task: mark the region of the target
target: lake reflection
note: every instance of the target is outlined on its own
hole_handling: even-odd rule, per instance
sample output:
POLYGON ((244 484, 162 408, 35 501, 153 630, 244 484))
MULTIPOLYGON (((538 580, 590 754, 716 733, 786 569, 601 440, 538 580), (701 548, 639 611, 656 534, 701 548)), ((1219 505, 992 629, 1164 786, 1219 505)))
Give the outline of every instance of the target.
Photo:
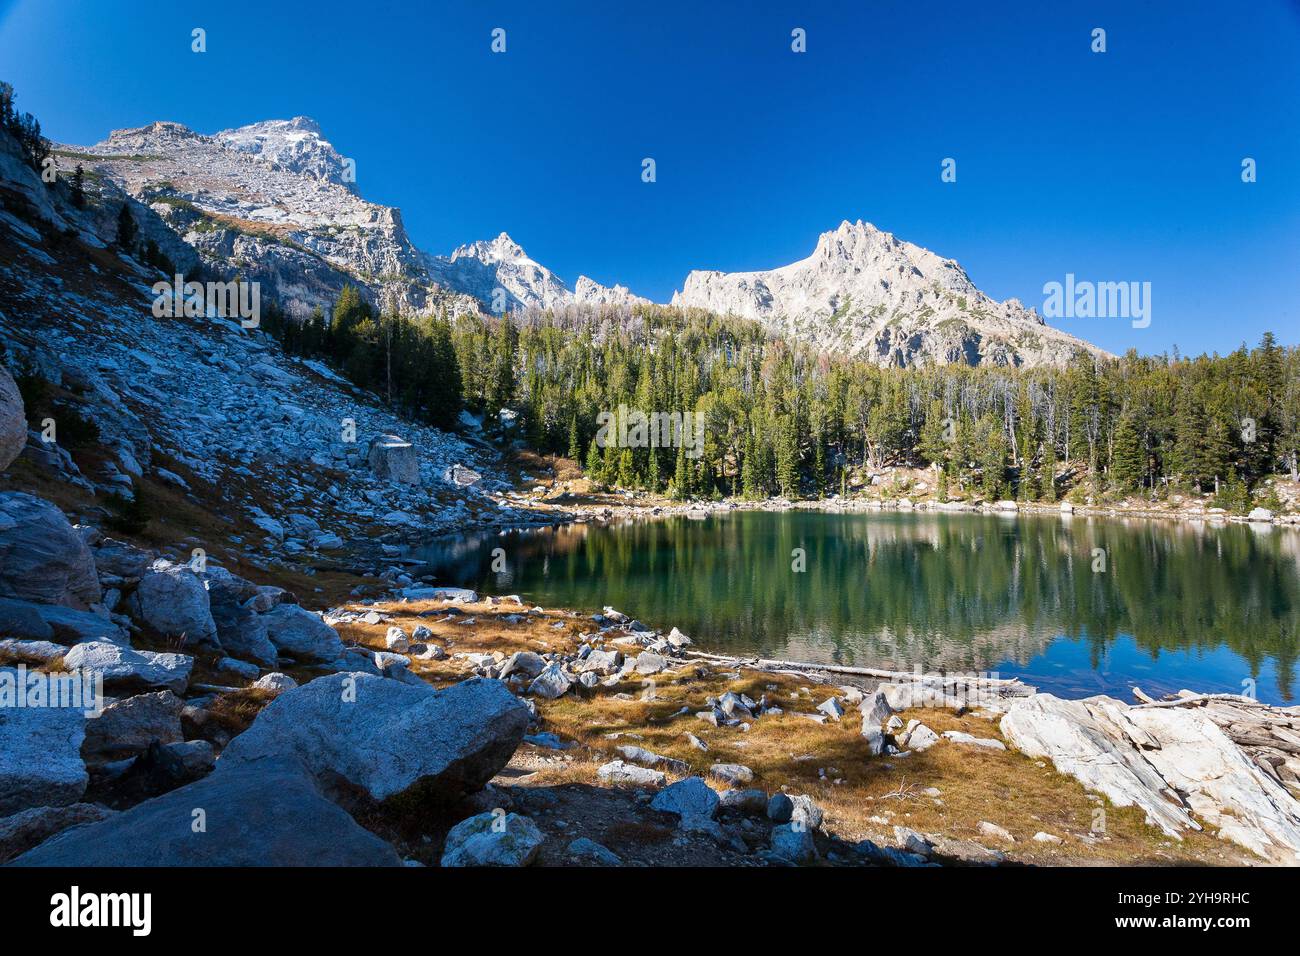
POLYGON ((696 520, 679 517, 606 526, 581 525, 438 540, 414 552, 431 563, 438 582, 521 596, 536 604, 591 610, 610 604, 658 628, 679 627, 703 649, 811 661, 901 668, 998 670, 1068 697, 1107 692, 1129 702, 1134 683, 1153 694, 1184 688, 1242 693, 1253 678, 1258 698, 1273 703, 1293 702, 1300 600, 1300 531, 1274 527, 1088 518, 909 513, 837 514, 738 512, 696 520), (492 571, 494 548, 504 548, 506 570, 492 571), (797 549, 803 549, 807 570, 796 572, 797 549))

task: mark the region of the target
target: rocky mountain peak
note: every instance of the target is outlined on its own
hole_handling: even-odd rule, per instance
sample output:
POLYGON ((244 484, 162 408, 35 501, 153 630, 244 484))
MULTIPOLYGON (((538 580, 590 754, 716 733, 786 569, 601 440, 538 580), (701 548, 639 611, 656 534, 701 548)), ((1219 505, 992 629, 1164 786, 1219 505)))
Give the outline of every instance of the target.
POLYGON ((482 262, 501 263, 524 261, 532 262, 521 246, 512 239, 506 232, 502 231, 494 240, 481 240, 458 247, 451 255, 451 261, 466 258, 476 259, 482 262))
POLYGON ((301 175, 343 186, 356 193, 355 177, 349 174, 345 159, 323 135, 320 125, 310 117, 298 116, 288 120, 268 120, 216 133, 213 138, 222 145, 259 158, 301 175))

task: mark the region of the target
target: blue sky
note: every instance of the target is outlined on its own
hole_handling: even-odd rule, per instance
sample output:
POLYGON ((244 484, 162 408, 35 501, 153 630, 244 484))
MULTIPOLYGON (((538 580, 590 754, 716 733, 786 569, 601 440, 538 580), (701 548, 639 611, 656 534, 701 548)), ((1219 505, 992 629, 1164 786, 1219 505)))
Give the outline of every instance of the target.
POLYGON ((1287 343, 1300 343, 1300 6, 1297 2, 942 3, 912 0, 783 3, 459 2, 293 4, 0 0, 0 72, 56 141, 91 144, 115 129, 167 118, 206 133, 267 118, 312 115, 342 154, 356 158, 360 191, 369 200, 400 206, 415 242, 434 253, 505 231, 570 283, 583 273, 664 301, 692 268, 744 270, 776 267, 809 254, 819 233, 858 217, 959 261, 986 293, 1041 306, 1043 284, 1073 272, 1079 279, 1152 282, 1152 324, 1140 330, 1121 319, 1060 320, 1060 326, 1114 351, 1227 351, 1271 328, 1287 343), (207 29, 208 53, 190 52, 190 30, 207 29), (505 55, 488 49, 494 26, 508 31, 505 55), (1241 160, 1257 159, 1258 183, 1241 183, 1241 160), (1107 29, 1107 53, 1090 52, 1092 28, 1107 29), (790 52, 790 31, 807 30, 807 54, 790 52), (957 183, 940 182, 940 162, 957 159, 957 183), (658 182, 641 182, 641 159, 656 159, 658 182))

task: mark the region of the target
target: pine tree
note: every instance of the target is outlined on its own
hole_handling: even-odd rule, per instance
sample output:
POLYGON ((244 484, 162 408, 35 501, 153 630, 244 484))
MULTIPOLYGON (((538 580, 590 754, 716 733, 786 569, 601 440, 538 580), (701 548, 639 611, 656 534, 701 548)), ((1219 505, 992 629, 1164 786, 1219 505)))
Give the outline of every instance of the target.
POLYGON ((1109 473, 1112 484, 1121 493, 1127 493, 1138 488, 1146 472, 1146 464, 1138 431, 1131 414, 1121 417, 1114 438, 1114 444, 1109 473))
POLYGON ((137 233, 136 224, 129 207, 129 201, 124 201, 119 212, 117 227, 116 245, 126 253, 131 253, 134 249, 137 233))

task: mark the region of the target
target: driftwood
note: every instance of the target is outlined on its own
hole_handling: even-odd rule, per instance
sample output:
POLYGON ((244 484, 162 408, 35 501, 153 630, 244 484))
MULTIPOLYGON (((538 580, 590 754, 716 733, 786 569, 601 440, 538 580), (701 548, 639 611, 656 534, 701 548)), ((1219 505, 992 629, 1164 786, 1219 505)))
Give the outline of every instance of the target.
POLYGON ((1028 687, 1016 678, 982 678, 976 675, 948 674, 924 674, 912 672, 901 672, 875 668, 788 661, 775 659, 733 657, 694 651, 684 651, 685 656, 764 671, 779 672, 822 672, 872 678, 895 683, 965 683, 977 681, 990 686, 1020 689, 1028 687))

